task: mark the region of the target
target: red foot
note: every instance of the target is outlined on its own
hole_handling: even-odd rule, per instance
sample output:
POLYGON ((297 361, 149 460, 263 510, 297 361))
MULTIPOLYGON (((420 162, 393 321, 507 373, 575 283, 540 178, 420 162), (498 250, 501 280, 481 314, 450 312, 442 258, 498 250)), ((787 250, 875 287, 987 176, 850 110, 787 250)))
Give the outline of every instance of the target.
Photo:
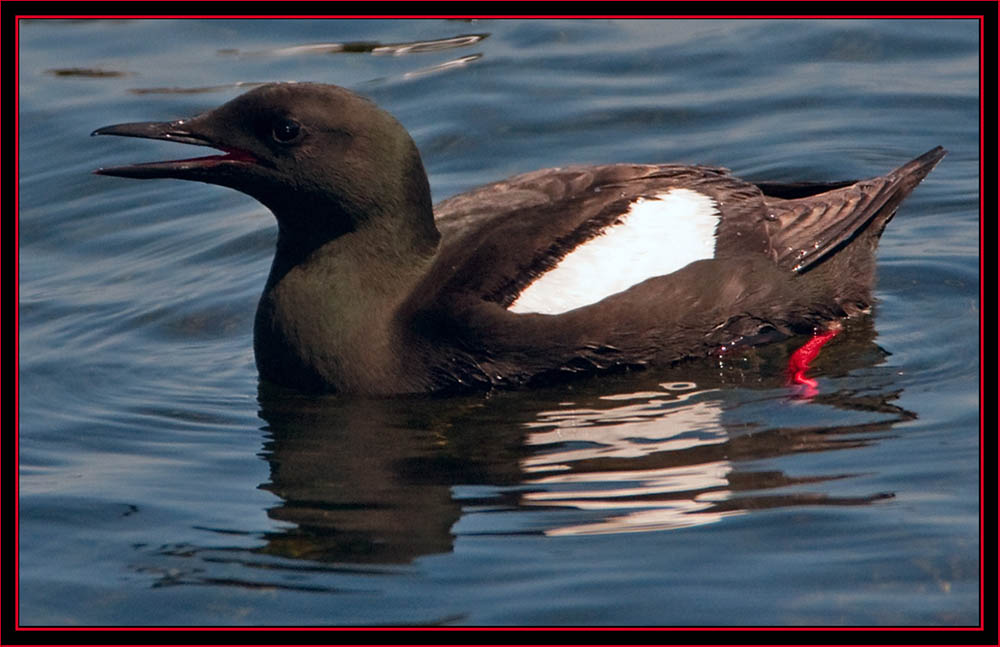
POLYGON ((840 326, 835 326, 826 331, 818 333, 811 339, 793 353, 789 360, 787 373, 789 386, 801 385, 801 395, 805 397, 814 397, 817 393, 817 381, 806 376, 806 371, 810 368, 810 364, 819 354, 822 347, 840 332, 840 326))

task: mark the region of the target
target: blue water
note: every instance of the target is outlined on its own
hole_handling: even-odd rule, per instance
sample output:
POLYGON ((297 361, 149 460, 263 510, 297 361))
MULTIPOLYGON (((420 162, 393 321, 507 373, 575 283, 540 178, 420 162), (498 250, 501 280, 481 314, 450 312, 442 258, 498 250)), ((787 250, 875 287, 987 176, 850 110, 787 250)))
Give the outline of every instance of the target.
POLYGON ((979 617, 979 43, 974 20, 214 20, 22 21, 19 26, 19 512, 19 620, 22 625, 975 625, 979 617), (363 399, 296 395, 259 386, 250 344, 253 312, 270 262, 276 229, 269 212, 246 196, 217 187, 176 181, 138 182, 91 175, 95 167, 184 156, 174 144, 87 136, 103 124, 187 117, 229 100, 257 81, 330 81, 371 97, 405 123, 422 152, 436 200, 518 172, 571 163, 683 162, 725 165, 744 178, 837 180, 881 174, 940 143, 951 153, 905 203, 881 240, 876 308, 829 344, 812 366, 819 392, 810 399, 784 385, 783 367, 794 344, 776 344, 721 363, 587 380, 556 388, 454 398, 363 399))

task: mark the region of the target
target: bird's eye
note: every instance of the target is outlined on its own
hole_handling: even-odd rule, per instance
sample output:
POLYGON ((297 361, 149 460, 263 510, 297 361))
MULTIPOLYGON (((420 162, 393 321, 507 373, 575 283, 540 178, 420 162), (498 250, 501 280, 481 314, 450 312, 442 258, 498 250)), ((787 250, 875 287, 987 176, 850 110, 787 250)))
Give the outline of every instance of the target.
POLYGON ((272 135, 276 141, 283 143, 290 143, 297 139, 301 131, 301 126, 295 119, 279 119, 273 126, 272 135))

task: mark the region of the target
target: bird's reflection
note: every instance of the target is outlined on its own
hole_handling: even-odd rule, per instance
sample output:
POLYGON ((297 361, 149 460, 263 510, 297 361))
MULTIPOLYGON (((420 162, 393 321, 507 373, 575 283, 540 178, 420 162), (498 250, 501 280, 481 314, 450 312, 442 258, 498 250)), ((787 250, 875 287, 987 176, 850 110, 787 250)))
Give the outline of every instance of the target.
POLYGON ((452 540, 450 530, 461 514, 460 506, 451 499, 450 484, 465 481, 477 468, 473 462, 449 461, 448 440, 418 401, 351 401, 268 392, 264 387, 260 393, 261 415, 267 420, 271 438, 263 450, 270 467, 271 481, 261 486, 277 495, 283 503, 268 512, 273 519, 294 523, 295 529, 269 538, 268 551, 287 556, 321 560, 390 563, 408 562, 419 555, 449 551, 452 540))
POLYGON ((268 515, 291 526, 271 533, 261 551, 283 557, 342 563, 402 564, 424 555, 451 551, 456 534, 526 532, 524 526, 498 524, 496 512, 513 510, 536 516, 526 531, 556 535, 664 530, 703 524, 756 509, 798 505, 861 505, 892 496, 880 491, 849 498, 823 494, 821 483, 852 477, 849 471, 792 477, 778 471, 753 466, 758 461, 796 453, 855 448, 884 440, 897 423, 916 417, 892 403, 898 396, 891 371, 876 369, 886 354, 876 346, 870 318, 853 322, 812 365, 814 373, 828 379, 851 373, 852 390, 831 390, 804 401, 784 386, 783 363, 794 349, 794 343, 665 372, 609 376, 554 388, 461 398, 400 398, 380 400, 307 396, 262 385, 258 400, 269 437, 262 454, 270 466, 270 481, 261 486, 280 499, 268 515))

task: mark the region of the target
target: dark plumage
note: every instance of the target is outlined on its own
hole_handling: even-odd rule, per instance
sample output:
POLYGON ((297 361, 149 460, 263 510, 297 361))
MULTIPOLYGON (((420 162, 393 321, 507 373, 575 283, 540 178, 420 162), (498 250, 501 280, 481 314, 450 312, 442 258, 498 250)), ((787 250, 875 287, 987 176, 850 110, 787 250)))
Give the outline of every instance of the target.
POLYGON ((721 346, 810 331, 870 306, 877 239, 901 202, 946 153, 940 146, 880 178, 828 184, 748 183, 714 167, 670 165, 614 165, 543 170, 510 178, 432 205, 427 179, 416 147, 403 127, 372 103, 340 87, 316 84, 275 84, 257 88, 201 116, 176 122, 111 125, 94 133, 178 141, 221 149, 226 155, 99 169, 99 174, 138 178, 180 178, 227 186, 249 194, 274 211, 279 230, 276 254, 255 319, 254 342, 258 368, 264 379, 300 389, 385 394, 518 385, 574 373, 669 363, 712 353, 721 346), (507 308, 527 286, 578 246, 613 226, 638 198, 649 198, 680 187, 711 198, 717 212, 714 258, 695 261, 672 273, 650 278, 600 301, 556 315, 511 313, 507 308))

